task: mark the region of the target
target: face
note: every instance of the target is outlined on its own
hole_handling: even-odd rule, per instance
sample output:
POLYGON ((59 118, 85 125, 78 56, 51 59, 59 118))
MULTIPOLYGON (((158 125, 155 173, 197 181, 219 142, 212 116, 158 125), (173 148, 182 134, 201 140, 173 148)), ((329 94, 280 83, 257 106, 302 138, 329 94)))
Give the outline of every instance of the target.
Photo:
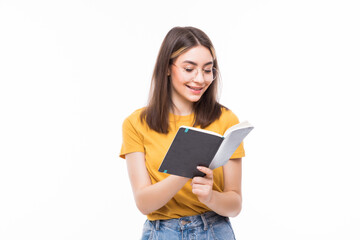
POLYGON ((213 59, 211 54, 209 50, 203 46, 197 46, 190 49, 184 53, 179 56, 174 63, 170 67, 171 81, 172 85, 172 99, 175 106, 184 105, 191 105, 195 102, 199 101, 201 97, 210 85, 213 79, 209 80, 209 73, 213 66, 213 59))

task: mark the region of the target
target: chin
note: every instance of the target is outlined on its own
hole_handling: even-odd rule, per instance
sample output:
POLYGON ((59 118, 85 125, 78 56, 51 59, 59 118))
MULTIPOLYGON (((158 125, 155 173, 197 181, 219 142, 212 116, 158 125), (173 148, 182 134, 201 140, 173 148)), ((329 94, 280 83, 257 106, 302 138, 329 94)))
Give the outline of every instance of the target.
POLYGON ((188 98, 188 101, 195 103, 199 101, 201 99, 202 95, 200 96, 193 96, 188 98))

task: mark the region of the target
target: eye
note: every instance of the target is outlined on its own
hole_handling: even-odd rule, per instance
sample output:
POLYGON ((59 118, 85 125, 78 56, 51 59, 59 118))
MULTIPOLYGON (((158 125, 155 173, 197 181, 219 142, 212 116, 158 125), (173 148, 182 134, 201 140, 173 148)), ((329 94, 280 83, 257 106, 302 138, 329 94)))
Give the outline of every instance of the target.
POLYGON ((194 69, 186 67, 186 68, 183 69, 187 72, 192 72, 194 69))
POLYGON ((205 74, 212 74, 212 69, 205 69, 203 70, 205 74))

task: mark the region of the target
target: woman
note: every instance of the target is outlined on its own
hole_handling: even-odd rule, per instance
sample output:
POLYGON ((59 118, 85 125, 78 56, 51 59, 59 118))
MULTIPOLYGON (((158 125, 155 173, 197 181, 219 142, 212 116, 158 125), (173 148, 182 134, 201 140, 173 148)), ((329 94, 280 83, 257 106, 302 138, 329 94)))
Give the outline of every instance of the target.
POLYGON ((142 239, 235 239, 233 231, 228 217, 235 217, 240 213, 242 204, 241 185, 241 158, 245 155, 242 143, 225 166, 212 170, 205 167, 198 167, 198 170, 206 174, 204 177, 196 177, 191 179, 159 172, 158 169, 180 125, 194 126, 223 134, 230 127, 238 123, 238 118, 230 111, 217 102, 217 94, 219 79, 218 66, 214 48, 208 36, 199 29, 191 27, 175 27, 169 31, 164 40, 160 49, 153 74, 149 102, 147 106, 136 111, 126 118, 123 124, 123 143, 120 156, 126 160, 130 180, 137 207, 148 218, 144 225, 142 239))

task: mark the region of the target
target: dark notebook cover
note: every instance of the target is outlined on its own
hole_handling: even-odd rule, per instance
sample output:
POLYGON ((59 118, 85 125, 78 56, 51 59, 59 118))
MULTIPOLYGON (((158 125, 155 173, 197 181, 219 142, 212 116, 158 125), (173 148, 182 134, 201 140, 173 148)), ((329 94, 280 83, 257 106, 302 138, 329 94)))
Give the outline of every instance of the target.
POLYGON ((197 170, 197 166, 203 166, 208 167, 216 153, 224 138, 219 136, 193 130, 185 127, 181 127, 178 131, 159 169, 160 172, 162 172, 190 178, 197 176, 204 176, 205 174, 197 170))

